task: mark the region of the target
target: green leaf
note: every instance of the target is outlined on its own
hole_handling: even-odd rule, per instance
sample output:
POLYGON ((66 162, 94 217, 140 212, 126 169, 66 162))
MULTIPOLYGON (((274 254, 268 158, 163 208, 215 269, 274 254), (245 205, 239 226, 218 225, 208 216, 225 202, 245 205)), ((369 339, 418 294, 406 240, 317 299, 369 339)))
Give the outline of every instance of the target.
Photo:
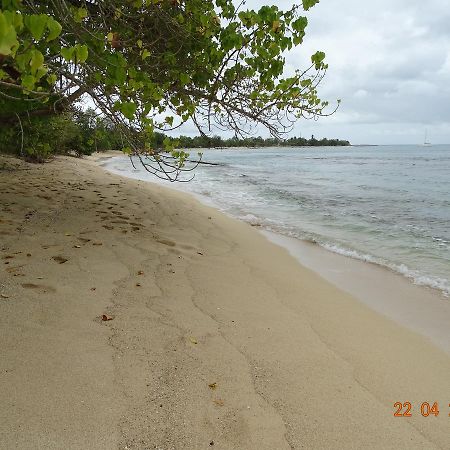
POLYGON ((49 18, 46 14, 41 14, 39 15, 35 15, 25 16, 25 24, 31 33, 33 37, 38 42, 42 37, 46 28, 47 23, 49 18))
POLYGON ((301 36, 294 36, 292 39, 293 44, 296 46, 302 43, 303 41, 303 37, 301 36))
POLYGON ((163 141, 163 145, 166 150, 169 151, 173 149, 173 143, 171 138, 166 136, 164 140, 163 141))
POLYGON ((180 76, 180 81, 183 86, 191 82, 190 76, 185 73, 181 73, 180 76))
POLYGON ((306 11, 308 10, 316 4, 319 3, 320 0, 302 0, 303 9, 306 11))
POLYGON ((171 126, 173 125, 173 120, 175 119, 171 116, 168 116, 165 118, 165 122, 171 126))
POLYGON ((18 43, 16 32, 14 27, 7 18, 5 14, 0 11, 0 55, 9 55, 12 53, 13 49, 18 43))
POLYGON ((62 26, 55 19, 51 17, 48 18, 47 26, 49 33, 47 37, 47 42, 48 42, 57 38, 60 34, 62 30, 62 26))
POLYGON ((135 103, 133 102, 124 102, 120 105, 120 109, 124 116, 130 120, 133 120, 137 107, 135 103))
POLYGON ((301 16, 296 20, 292 22, 292 29, 300 33, 304 32, 305 29, 308 24, 308 21, 306 17, 301 16))
POLYGON ((326 56, 324 52, 318 51, 313 55, 311 57, 311 62, 315 64, 315 68, 318 69, 321 67, 326 56))
POLYGON ((35 73, 43 66, 44 62, 44 57, 41 52, 35 49, 32 52, 32 56, 30 62, 30 66, 33 74, 37 74, 35 73))
POLYGON ((22 76, 22 86, 26 88, 26 89, 33 90, 35 86, 36 79, 34 76, 30 75, 24 75, 26 76, 22 76))
POLYGON ((88 15, 88 11, 84 8, 76 8, 74 12, 74 21, 78 23, 81 23, 85 17, 86 18, 88 15))
MULTIPOLYGON (((7 20, 7 22, 14 26, 16 33, 20 33, 23 29, 23 17, 21 13, 15 11, 9 10, 3 6, 4 12, 3 12, 7 20)), ((17 9, 19 8, 15 8, 13 9, 17 9)))
POLYGON ((54 85, 56 83, 57 79, 57 75, 55 74, 51 74, 47 76, 47 81, 49 85, 54 85))
POLYGON ((60 52, 64 59, 68 62, 70 62, 72 59, 75 51, 75 47, 63 47, 60 52))
POLYGON ((311 79, 303 79, 305 80, 301 80, 300 84, 302 87, 306 87, 311 85, 312 83, 311 79))
POLYGON ((79 45, 79 43, 76 47, 76 58, 78 63, 83 63, 87 60, 88 56, 88 49, 87 45, 79 45))
POLYGON ((29 65, 32 55, 32 50, 29 50, 25 52, 17 55, 15 59, 17 66, 21 72, 27 72, 29 67, 29 65))
MULTIPOLYGON (((37 80, 40 80, 48 71, 48 69, 43 65, 39 67, 34 75, 37 80)), ((37 89, 40 90, 41 88, 41 87, 37 89)))

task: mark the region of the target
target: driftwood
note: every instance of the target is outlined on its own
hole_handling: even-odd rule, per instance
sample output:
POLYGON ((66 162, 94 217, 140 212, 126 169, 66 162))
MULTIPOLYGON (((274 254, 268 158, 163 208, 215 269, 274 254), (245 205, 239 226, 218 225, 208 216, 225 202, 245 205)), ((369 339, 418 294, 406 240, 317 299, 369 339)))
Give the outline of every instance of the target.
POLYGON ((220 163, 216 163, 201 161, 199 161, 188 159, 186 161, 198 164, 205 165, 217 166, 224 165, 220 163))

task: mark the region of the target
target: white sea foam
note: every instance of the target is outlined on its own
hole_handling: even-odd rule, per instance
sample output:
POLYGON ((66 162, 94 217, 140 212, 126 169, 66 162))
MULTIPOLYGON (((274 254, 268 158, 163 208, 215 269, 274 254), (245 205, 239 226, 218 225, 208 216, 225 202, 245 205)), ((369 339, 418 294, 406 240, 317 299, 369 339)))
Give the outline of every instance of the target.
POLYGON ((263 221, 259 218, 252 214, 244 214, 246 215, 237 216, 235 217, 250 224, 256 226, 261 226, 263 221))
POLYGON ((344 256, 385 267, 410 279, 417 285, 424 286, 439 290, 446 297, 450 297, 450 283, 447 279, 425 275, 416 270, 409 269, 405 264, 395 264, 386 260, 367 254, 360 253, 355 250, 342 248, 335 244, 316 242, 324 248, 330 251, 344 256))

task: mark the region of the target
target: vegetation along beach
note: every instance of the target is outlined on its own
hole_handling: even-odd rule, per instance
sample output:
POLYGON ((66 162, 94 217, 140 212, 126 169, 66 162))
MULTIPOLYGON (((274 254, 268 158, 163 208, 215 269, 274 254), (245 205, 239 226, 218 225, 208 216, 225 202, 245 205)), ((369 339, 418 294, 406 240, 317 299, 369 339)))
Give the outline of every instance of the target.
POLYGON ((365 6, 356 1, 306 0, 270 5, 264 0, 52 1, 2 0, 0 10, 0 449, 241 450, 323 449, 450 449, 450 135, 447 94, 450 41, 447 10, 440 0, 431 0, 425 9, 414 1, 365 6))

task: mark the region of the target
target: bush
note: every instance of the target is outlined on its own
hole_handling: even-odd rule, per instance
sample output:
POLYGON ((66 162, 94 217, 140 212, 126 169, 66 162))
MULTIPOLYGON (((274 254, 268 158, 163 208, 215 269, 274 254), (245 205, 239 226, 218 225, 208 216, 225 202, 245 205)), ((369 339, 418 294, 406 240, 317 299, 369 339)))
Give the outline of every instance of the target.
POLYGON ((93 110, 87 110, 55 116, 29 117, 0 128, 0 151, 11 153, 25 157, 28 161, 43 162, 54 154, 69 154, 73 152, 78 156, 89 155, 95 151, 118 150, 122 148, 120 136, 112 124, 97 116, 93 110))

